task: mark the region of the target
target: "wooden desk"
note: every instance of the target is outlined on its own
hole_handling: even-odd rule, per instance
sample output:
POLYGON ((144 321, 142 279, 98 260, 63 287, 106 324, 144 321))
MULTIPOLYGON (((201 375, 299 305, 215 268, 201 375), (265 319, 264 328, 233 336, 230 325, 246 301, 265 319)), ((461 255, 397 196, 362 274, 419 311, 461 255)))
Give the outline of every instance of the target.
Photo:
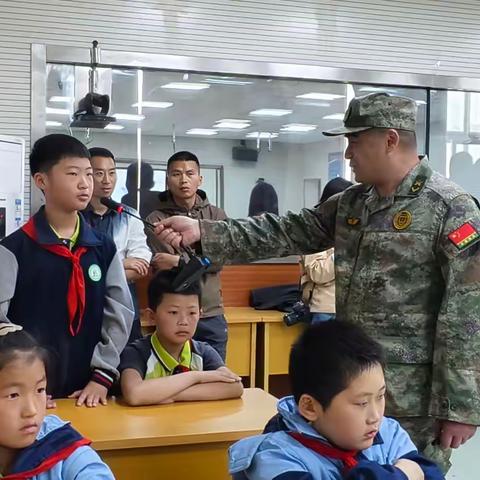
POLYGON ((255 387, 256 366, 257 352, 257 325, 262 320, 260 312, 248 307, 225 307, 225 315, 228 325, 228 336, 226 365, 236 373, 243 377, 248 376, 250 381, 250 387, 255 387))
POLYGON ((276 412, 276 398, 259 389, 246 389, 241 399, 206 402, 194 402, 148 407, 126 407, 111 399, 108 406, 91 409, 75 407, 72 400, 58 400, 56 410, 52 412, 67 420, 84 435, 93 441, 93 446, 112 469, 117 480, 173 480, 193 477, 197 480, 229 479, 227 450, 230 445, 241 438, 261 433, 266 423, 276 412))
POLYGON ((262 387, 265 391, 269 391, 269 379, 270 375, 275 375, 288 374, 288 366, 291 347, 303 330, 305 324, 298 324, 291 326, 286 326, 283 320, 284 312, 272 311, 262 311, 263 340, 262 350, 263 364, 263 378, 262 387))

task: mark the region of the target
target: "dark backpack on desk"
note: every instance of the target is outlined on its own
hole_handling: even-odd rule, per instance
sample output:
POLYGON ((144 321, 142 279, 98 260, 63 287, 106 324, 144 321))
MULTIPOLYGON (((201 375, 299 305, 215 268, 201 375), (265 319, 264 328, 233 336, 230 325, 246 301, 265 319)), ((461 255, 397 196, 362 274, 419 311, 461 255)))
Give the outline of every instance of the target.
POLYGON ((272 286, 251 290, 250 297, 250 306, 258 310, 276 310, 284 312, 291 312, 293 305, 301 300, 301 292, 298 284, 289 284, 287 285, 272 286))

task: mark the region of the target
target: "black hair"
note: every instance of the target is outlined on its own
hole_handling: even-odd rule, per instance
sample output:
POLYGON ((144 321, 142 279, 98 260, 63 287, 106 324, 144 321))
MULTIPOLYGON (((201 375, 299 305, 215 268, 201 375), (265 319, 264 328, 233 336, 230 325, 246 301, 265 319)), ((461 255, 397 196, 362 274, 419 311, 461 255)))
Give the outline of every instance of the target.
POLYGON ((385 363, 383 350, 381 346, 371 338, 358 326, 339 320, 332 320, 308 326, 293 346, 290 354, 289 369, 289 375, 293 394, 297 404, 303 394, 309 394, 319 402, 324 409, 328 408, 334 397, 346 389, 353 379, 362 373, 377 365, 384 367, 385 363))
POLYGON ((322 193, 319 203, 320 204, 328 200, 332 196, 338 193, 342 192, 354 184, 341 177, 337 177, 329 181, 325 186, 322 193))
POLYGON ((150 309, 155 310, 162 302, 164 294, 193 295, 198 296, 200 305, 201 299, 201 287, 199 282, 192 283, 189 287, 177 292, 172 287, 174 281, 179 272, 176 268, 171 270, 158 272, 151 280, 148 287, 148 304, 150 309))
POLYGON ((197 156, 194 154, 188 151, 181 151, 174 154, 168 159, 167 164, 167 172, 168 172, 172 163, 179 161, 184 161, 186 162, 191 161, 196 163, 199 171, 200 171, 200 164, 197 156))
POLYGON ((44 363, 46 370, 48 361, 46 350, 44 350, 34 338, 24 330, 19 330, 0 336, 0 370, 6 367, 6 366, 17 358, 19 353, 23 353, 28 354, 32 361, 37 358, 44 363))
POLYGON ((105 148, 99 147, 94 147, 89 149, 90 156, 91 158, 95 156, 101 157, 105 157, 110 158, 115 162, 115 158, 112 152, 109 150, 105 148))
POLYGON ((84 144, 77 139, 71 136, 63 134, 51 134, 43 137, 36 141, 30 153, 30 169, 32 176, 39 172, 47 172, 55 165, 59 163, 62 159, 71 157, 90 158, 90 153, 84 144))
MULTIPOLYGON (((154 174, 153 167, 149 163, 141 162, 140 167, 141 176, 140 189, 143 190, 150 190, 154 185, 154 174)), ((127 169, 126 182, 126 187, 128 192, 131 193, 136 192, 137 188, 138 168, 138 163, 136 162, 130 164, 127 169)))

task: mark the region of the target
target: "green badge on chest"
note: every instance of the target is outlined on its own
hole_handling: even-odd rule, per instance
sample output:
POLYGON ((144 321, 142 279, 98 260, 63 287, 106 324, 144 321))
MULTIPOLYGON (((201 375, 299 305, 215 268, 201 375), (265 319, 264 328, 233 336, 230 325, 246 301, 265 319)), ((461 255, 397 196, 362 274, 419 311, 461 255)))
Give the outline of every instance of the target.
POLYGON ((92 281, 96 282, 100 281, 102 277, 102 272, 100 268, 97 264, 93 264, 89 267, 88 272, 89 277, 92 281))

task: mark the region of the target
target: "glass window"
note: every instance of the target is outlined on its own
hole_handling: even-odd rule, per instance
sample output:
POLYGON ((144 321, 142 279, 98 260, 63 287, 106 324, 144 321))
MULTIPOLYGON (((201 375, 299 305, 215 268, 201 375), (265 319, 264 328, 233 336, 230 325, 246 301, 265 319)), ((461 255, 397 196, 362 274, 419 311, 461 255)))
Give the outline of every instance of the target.
POLYGON ((480 94, 472 92, 448 91, 433 90, 431 94, 430 150, 430 158, 433 168, 450 178, 478 198, 480 197, 480 94))
POLYGON ((187 150, 197 155, 201 164, 202 186, 212 204, 222 207, 230 217, 241 217, 266 211, 282 214, 289 210, 296 211, 316 203, 322 186, 336 176, 350 177, 348 163, 344 159, 345 142, 343 137, 324 137, 322 131, 342 125, 345 110, 351 97, 382 90, 415 98, 419 108, 417 133, 420 154, 426 151, 425 129, 427 92, 420 88, 378 87, 367 85, 259 77, 128 69, 98 69, 97 92, 110 95, 111 101, 110 114, 117 119, 104 129, 70 128, 71 116, 79 101, 88 91, 88 67, 49 65, 47 91, 47 130, 70 132, 89 145, 109 148, 123 162, 114 196, 136 206, 138 161, 142 161, 142 176, 140 192, 140 209, 142 214, 148 214, 158 202, 158 192, 165 189, 165 164, 174 152, 187 150), (63 111, 54 110, 62 101, 63 111), (274 191, 274 195, 266 195, 267 190, 274 191), (307 185, 308 195, 303 193, 307 185))

